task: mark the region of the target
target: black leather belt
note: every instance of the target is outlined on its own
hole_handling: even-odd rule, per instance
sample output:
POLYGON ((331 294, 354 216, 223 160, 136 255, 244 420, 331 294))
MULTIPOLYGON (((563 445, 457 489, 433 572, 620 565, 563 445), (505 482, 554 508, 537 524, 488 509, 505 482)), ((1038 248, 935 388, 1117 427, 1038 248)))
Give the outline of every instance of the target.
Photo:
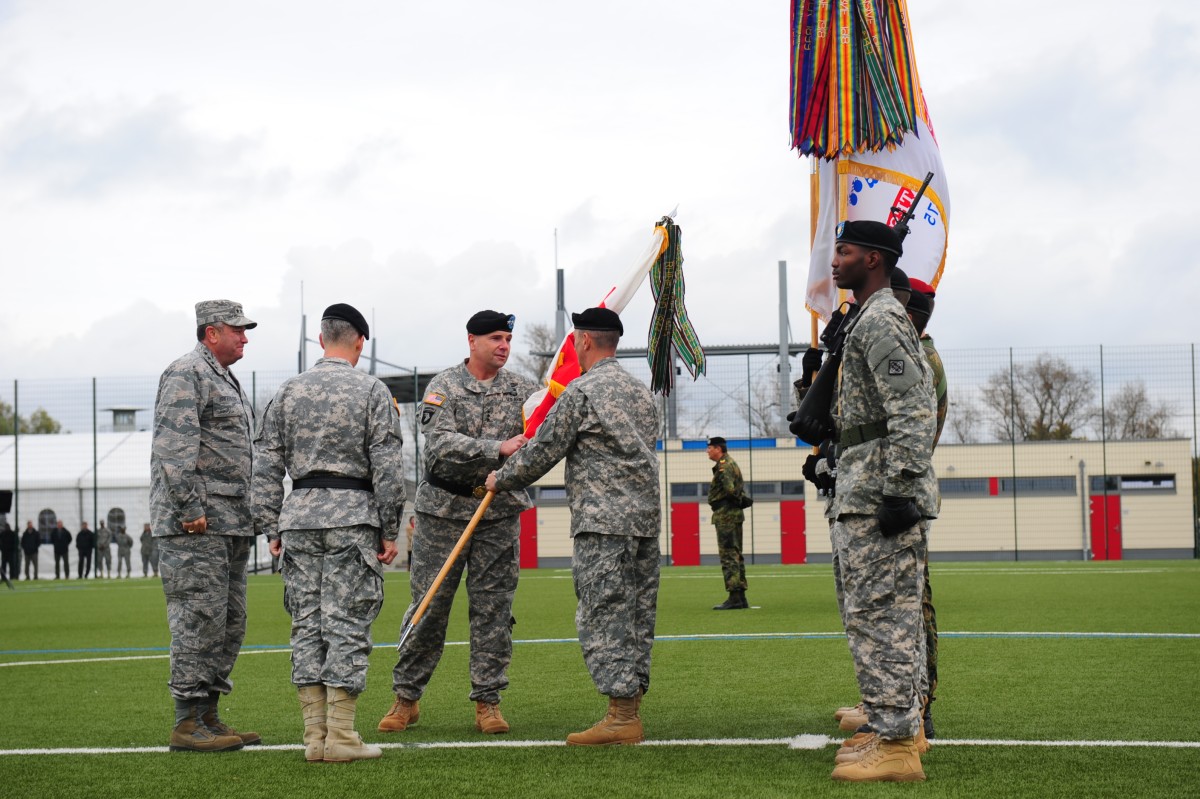
POLYGON ((424 478, 426 482, 435 487, 456 495, 466 497, 470 497, 480 499, 484 497, 486 493, 486 487, 482 486, 472 486, 442 479, 432 474, 427 473, 424 478))
POLYGON ((327 488, 361 490, 362 491, 373 492, 373 485, 370 480, 362 478, 355 478, 332 475, 313 475, 308 477, 293 480, 293 490, 316 488, 327 488))

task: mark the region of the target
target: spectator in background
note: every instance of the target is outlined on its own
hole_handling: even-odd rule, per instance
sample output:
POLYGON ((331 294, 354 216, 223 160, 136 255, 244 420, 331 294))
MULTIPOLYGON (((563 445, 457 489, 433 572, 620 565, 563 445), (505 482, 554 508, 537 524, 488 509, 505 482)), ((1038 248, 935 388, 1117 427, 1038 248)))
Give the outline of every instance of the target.
POLYGON ((69 549, 73 538, 71 532, 65 528, 64 523, 59 519, 55 530, 51 531, 51 542, 54 550, 55 566, 55 580, 59 579, 59 565, 61 560, 62 568, 62 579, 69 579, 69 549))
POLYGON ((27 527, 21 536, 21 547, 25 556, 25 580, 38 579, 38 550, 41 544, 40 534, 34 527, 31 521, 27 521, 27 527), (32 565, 33 578, 29 577, 32 565))
POLYGON ((95 578, 105 577, 111 577, 112 565, 112 557, 111 546, 113 537, 111 529, 107 528, 105 522, 101 521, 95 536, 95 578))
POLYGON ((124 563, 125 571, 125 576, 127 579, 131 577, 131 554, 133 543, 132 537, 127 534, 123 526, 118 528, 115 538, 117 545, 118 554, 117 569, 117 577, 121 577, 121 567, 124 563))
POLYGON ((95 533, 90 530, 86 521, 82 521, 80 531, 76 537, 76 546, 78 553, 78 575, 80 579, 85 579, 91 574, 93 555, 96 543, 95 533))
POLYGON ((10 578, 14 580, 19 579, 19 537, 16 531, 8 524, 7 519, 0 518, 0 576, 6 579, 10 578))
POLYGON ((150 524, 145 522, 143 531, 140 537, 140 551, 144 577, 148 576, 152 568, 154 576, 158 576, 157 542, 153 536, 150 524))

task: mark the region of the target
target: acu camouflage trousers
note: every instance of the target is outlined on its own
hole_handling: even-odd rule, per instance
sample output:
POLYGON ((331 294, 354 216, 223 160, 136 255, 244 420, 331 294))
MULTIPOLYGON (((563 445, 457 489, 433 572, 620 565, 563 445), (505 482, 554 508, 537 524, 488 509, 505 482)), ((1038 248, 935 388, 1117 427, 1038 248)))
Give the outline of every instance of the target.
MULTIPOLYGON (((507 517, 481 521, 401 651, 393 673, 393 691, 399 697, 412 700, 420 699, 443 653, 450 610, 465 569, 469 607, 471 701, 499 703, 501 691, 508 686, 507 671, 512 655, 512 606, 519 575, 519 515, 507 517)), ((466 520, 448 519, 417 512, 410 577, 412 602, 405 614, 401 629, 405 627, 468 524, 466 520)))
POLYGON ((210 692, 229 693, 232 689, 231 674, 246 632, 246 576, 253 538, 203 534, 160 537, 160 572, 166 598, 168 622, 172 638, 169 687, 173 698, 182 700, 207 698, 210 692))
POLYGON ((599 692, 608 697, 628 698, 649 690, 651 651, 654 639, 660 563, 658 538, 585 533, 574 536, 572 566, 575 591, 578 600, 576 622, 584 661, 599 692))
POLYGON ((883 536, 874 516, 842 515, 831 528, 835 574, 849 647, 853 658, 861 696, 871 728, 884 740, 915 736, 921 717, 922 682, 925 665, 925 632, 921 607, 927 542, 925 521, 891 538, 883 536))
POLYGON ((291 616, 292 682, 298 686, 322 684, 342 688, 353 696, 365 691, 369 657, 372 647, 370 631, 383 603, 383 568, 376 555, 379 550, 379 531, 367 524, 317 530, 288 530, 280 533, 283 546, 282 567, 285 607, 291 616))

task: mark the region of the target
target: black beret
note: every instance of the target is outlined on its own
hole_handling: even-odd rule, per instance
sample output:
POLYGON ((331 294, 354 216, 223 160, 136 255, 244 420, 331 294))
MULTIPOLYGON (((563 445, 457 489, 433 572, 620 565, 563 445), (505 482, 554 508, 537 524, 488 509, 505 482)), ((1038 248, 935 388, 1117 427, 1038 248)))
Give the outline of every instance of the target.
POLYGON ((928 318, 931 313, 930 299, 924 293, 917 291, 913 291, 910 296, 906 307, 909 313, 916 314, 923 314, 928 318))
POLYGON ((347 322, 360 334, 369 340, 369 327, 365 318, 357 309, 347 303, 337 303, 326 308, 322 316, 322 321, 328 319, 335 319, 347 322))
POLYGON ((899 237, 893 228, 881 222, 866 220, 848 221, 840 222, 837 228, 836 235, 836 241, 862 246, 869 249, 874 249, 893 253, 898 257, 902 255, 902 245, 899 237))
POLYGON ((472 335, 484 335, 499 331, 511 332, 515 324, 515 315, 505 314, 492 310, 484 310, 473 315, 468 321, 466 327, 468 333, 472 335))
POLYGON ((727 448, 727 443, 725 437, 715 436, 708 439, 708 446, 715 446, 723 448, 727 448))
POLYGON ((897 266, 893 268, 890 279, 890 288, 894 291, 898 290, 903 291, 911 291, 912 289, 910 281, 906 273, 899 267, 897 266))
POLYGON ((619 335, 623 335, 623 326, 617 313, 607 308, 597 307, 587 309, 581 313, 572 313, 572 322, 575 329, 590 331, 616 331, 619 335))

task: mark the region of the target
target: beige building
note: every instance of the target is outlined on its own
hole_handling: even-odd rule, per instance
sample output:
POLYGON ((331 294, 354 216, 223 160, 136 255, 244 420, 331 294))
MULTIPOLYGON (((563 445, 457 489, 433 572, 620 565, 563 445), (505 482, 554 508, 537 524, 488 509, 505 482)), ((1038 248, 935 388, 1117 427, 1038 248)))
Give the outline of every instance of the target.
MULTIPOLYGON (((1189 439, 1123 442, 1071 441, 938 446, 934 461, 942 491, 942 509, 931 535, 931 558, 945 560, 1174 558, 1193 557, 1195 536, 1190 445, 1189 439)), ((810 450, 789 439, 730 440, 730 454, 738 463, 756 500, 743 525, 746 560, 759 563, 827 562, 831 557, 827 523, 823 516, 825 502, 801 476, 801 467, 810 450)), ((660 445, 663 519, 662 549, 676 565, 716 562, 716 542, 706 498, 712 463, 706 457, 703 441, 672 440, 660 445)), ((538 566, 569 564, 571 550, 562 463, 534 486, 536 508, 523 519, 523 565, 538 566)))

